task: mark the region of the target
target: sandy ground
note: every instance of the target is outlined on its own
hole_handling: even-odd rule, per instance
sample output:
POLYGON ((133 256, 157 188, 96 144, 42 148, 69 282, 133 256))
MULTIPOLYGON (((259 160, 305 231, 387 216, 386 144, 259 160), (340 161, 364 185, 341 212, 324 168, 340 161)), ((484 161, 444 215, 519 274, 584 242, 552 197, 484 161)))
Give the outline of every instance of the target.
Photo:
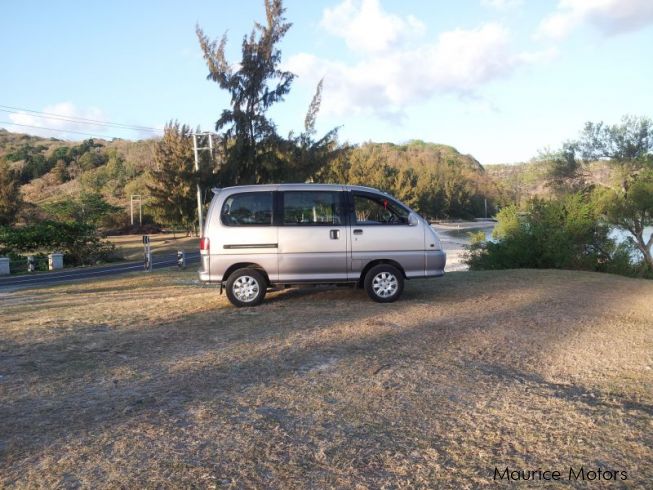
POLYGON ((496 223, 492 222, 459 222, 461 223, 438 224, 432 226, 438 232, 443 248, 447 254, 447 263, 445 268, 445 272, 463 271, 468 269, 467 265, 463 262, 463 255, 465 251, 465 246, 469 245, 469 240, 462 232, 469 230, 485 229, 489 230, 493 229, 496 223))
POLYGON ((604 482, 567 481, 568 468, 626 472, 616 487, 649 488, 653 473, 653 282, 595 273, 521 270, 451 273, 441 279, 408 281, 402 300, 387 306, 370 302, 363 291, 344 288, 314 288, 271 293, 260 308, 235 310, 214 288, 198 284, 195 272, 156 272, 87 283, 13 292, 2 297, 0 307, 0 488, 475 488, 492 486, 494 468, 559 470, 566 478, 545 488, 603 486, 604 482))

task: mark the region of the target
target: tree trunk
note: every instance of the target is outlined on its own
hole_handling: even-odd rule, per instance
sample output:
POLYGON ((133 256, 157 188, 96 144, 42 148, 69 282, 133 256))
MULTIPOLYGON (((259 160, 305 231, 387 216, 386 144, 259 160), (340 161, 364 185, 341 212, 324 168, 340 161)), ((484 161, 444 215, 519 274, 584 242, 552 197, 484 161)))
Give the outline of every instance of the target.
POLYGON ((649 240, 647 244, 643 238, 643 230, 635 234, 636 242, 637 246, 644 256, 646 262, 650 271, 653 271, 653 255, 651 252, 651 245, 653 242, 653 235, 649 240))

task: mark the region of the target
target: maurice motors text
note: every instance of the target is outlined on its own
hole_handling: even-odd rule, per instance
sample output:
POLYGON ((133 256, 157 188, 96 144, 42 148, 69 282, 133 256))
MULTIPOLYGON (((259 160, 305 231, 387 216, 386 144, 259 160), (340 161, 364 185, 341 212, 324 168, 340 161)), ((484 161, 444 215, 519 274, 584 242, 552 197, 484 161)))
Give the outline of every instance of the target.
POLYGON ((600 468, 588 470, 581 466, 577 468, 569 467, 568 471, 548 470, 536 469, 538 470, 525 470, 511 469, 507 467, 502 470, 496 467, 494 469, 494 480, 502 480, 523 481, 544 480, 548 481, 555 480, 586 481, 605 481, 626 480, 628 479, 626 471, 620 470, 607 470, 600 468))

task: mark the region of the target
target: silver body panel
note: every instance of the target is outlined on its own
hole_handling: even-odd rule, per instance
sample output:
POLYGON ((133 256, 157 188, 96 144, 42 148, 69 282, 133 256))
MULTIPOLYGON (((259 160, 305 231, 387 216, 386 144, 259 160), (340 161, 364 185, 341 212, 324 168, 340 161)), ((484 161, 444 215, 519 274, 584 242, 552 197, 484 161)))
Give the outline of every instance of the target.
POLYGON ((424 227, 421 223, 415 226, 403 225, 367 225, 351 224, 351 266, 350 275, 351 279, 358 278, 368 263, 374 260, 392 259, 401 264, 407 278, 418 277, 423 277, 425 273, 424 227))
MULTIPOLYGON (((227 225, 221 219, 222 207, 229 197, 241 193, 272 192, 274 196, 286 191, 330 191, 344 193, 362 193, 388 199, 392 197, 375 189, 359 186, 348 186, 325 184, 280 184, 274 185, 240 186, 220 190, 214 198, 208 211, 204 233, 210 244, 209 252, 203 249, 199 274, 201 281, 224 282, 226 273, 245 264, 251 264, 265 271, 271 284, 358 282, 364 269, 373 261, 390 261, 399 264, 408 278, 443 276, 446 257, 436 233, 421 216, 412 224, 355 224, 353 216, 338 224, 284 225, 277 221, 270 225, 227 225)), ((278 211, 279 201, 273 201, 278 211)))
POLYGON ((346 280, 348 251, 347 240, 348 226, 317 226, 303 227, 279 226, 279 240, 278 259, 279 281, 284 282, 320 280, 346 280), (331 238, 331 233, 335 231, 337 238, 331 238))

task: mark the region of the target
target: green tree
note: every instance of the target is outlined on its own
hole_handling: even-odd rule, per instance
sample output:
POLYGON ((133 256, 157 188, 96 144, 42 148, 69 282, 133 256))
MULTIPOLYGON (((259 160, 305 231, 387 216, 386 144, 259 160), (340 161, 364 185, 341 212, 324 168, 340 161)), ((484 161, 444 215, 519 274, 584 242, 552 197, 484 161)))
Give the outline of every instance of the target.
POLYGON ((282 0, 265 0, 266 24, 256 23, 250 35, 242 39, 242 59, 236 70, 231 66, 225 56, 226 34, 218 41, 211 41, 198 25, 196 31, 203 54, 209 69, 208 79, 217 82, 220 88, 230 93, 232 107, 224 110, 214 126, 217 131, 223 130, 221 142, 224 157, 219 174, 220 183, 233 184, 262 183, 272 181, 277 174, 282 163, 278 149, 283 145, 274 124, 265 114, 272 105, 282 100, 289 91, 294 75, 280 69, 281 53, 277 46, 292 24, 285 22, 282 0))
POLYGON ((93 225, 74 222, 60 222, 46 220, 20 227, 0 227, 0 253, 16 253, 52 251, 56 250, 64 252, 64 257, 67 262, 73 265, 88 265, 110 259, 115 247, 112 243, 99 238, 93 225))
MULTIPOLYGON (((151 196, 151 203, 158 219, 167 224, 182 226, 189 232, 196 227, 197 200, 196 187, 199 177, 194 170, 194 156, 191 129, 186 125, 180 125, 177 121, 168 123, 165 127, 163 137, 156 145, 154 155, 155 168, 151 170, 151 182, 146 186, 151 196)), ((205 169, 208 165, 202 165, 205 169)))
POLYGON ((284 100, 285 95, 289 93, 294 75, 281 69, 281 52, 277 47, 291 26, 284 17, 285 10, 281 0, 265 0, 266 24, 256 23, 249 36, 244 37, 241 46, 242 58, 236 69, 227 61, 225 53, 226 35, 219 40, 210 40, 198 25, 196 33, 209 70, 208 79, 214 81, 231 96, 231 108, 223 110, 214 128, 222 134, 219 142, 220 154, 220 164, 217 170, 217 180, 220 185, 228 185, 307 180, 315 177, 323 167, 340 155, 341 151, 336 142, 337 128, 320 138, 315 137, 315 118, 320 107, 322 83, 319 84, 305 120, 305 131, 296 136, 292 132, 287 139, 279 136, 275 123, 265 115, 273 105, 284 100))
POLYGON ((110 150, 106 166, 106 171, 108 178, 108 180, 103 189, 104 192, 118 198, 124 197, 124 190, 129 179, 134 177, 133 171, 127 166, 123 157, 114 150, 110 150))
POLYGON ((647 169, 639 174, 628 186, 628 191, 610 189, 601 191, 599 201, 601 209, 609 222, 628 232, 632 235, 632 242, 642 255, 649 271, 653 273, 653 234, 647 238, 645 234, 645 227, 653 225, 653 169, 647 169))
POLYGON ((642 253, 649 270, 653 273, 653 240, 645 238, 645 228, 653 225, 653 138, 653 120, 643 117, 625 116, 619 124, 609 125, 587 122, 578 144, 582 156, 585 162, 600 159, 606 160, 616 167, 619 178, 619 184, 602 193, 601 203, 607 220, 630 234, 638 250, 642 253))
POLYGON ((553 190, 556 195, 561 196, 567 194, 581 191, 587 187, 587 176, 583 168, 582 162, 577 155, 579 147, 578 142, 565 142, 560 150, 553 152, 544 152, 536 160, 543 163, 548 167, 546 177, 547 183, 553 190))
POLYGON ((10 225, 14 223, 17 215, 22 205, 22 198, 20 188, 20 176, 17 172, 10 168, 9 163, 4 159, 0 159, 0 225, 10 225))
POLYGON ((59 159, 54 166, 52 172, 57 182, 61 184, 66 182, 69 177, 67 170, 65 160, 59 159))
POLYGON ((653 120, 646 117, 624 116, 620 124, 607 125, 602 122, 597 123, 587 122, 581 135, 578 145, 582 158, 586 161, 605 159, 618 168, 621 180, 622 190, 626 191, 629 185, 643 169, 649 167, 653 161, 653 120))
POLYGON ((21 179, 21 183, 26 183, 43 175, 49 171, 51 167, 50 163, 46 159, 43 153, 47 148, 42 145, 38 145, 34 146, 28 143, 24 143, 21 147, 14 151, 7 154, 6 159, 10 161, 17 162, 22 161, 22 165, 20 175, 21 179))
POLYGON ((58 221, 84 224, 96 227, 100 225, 114 215, 118 213, 123 212, 122 208, 110 204, 98 193, 84 193, 76 199, 66 199, 50 203, 43 205, 43 209, 50 215, 58 221))
POLYGON ((607 271, 617 249, 616 244, 609 238, 609 228, 602 222, 601 217, 589 194, 577 193, 549 201, 537 199, 530 200, 524 211, 519 211, 516 205, 506 207, 497 214, 498 223, 494 235, 496 241, 486 242, 474 241, 466 261, 472 269, 541 268, 557 268, 607 271))

